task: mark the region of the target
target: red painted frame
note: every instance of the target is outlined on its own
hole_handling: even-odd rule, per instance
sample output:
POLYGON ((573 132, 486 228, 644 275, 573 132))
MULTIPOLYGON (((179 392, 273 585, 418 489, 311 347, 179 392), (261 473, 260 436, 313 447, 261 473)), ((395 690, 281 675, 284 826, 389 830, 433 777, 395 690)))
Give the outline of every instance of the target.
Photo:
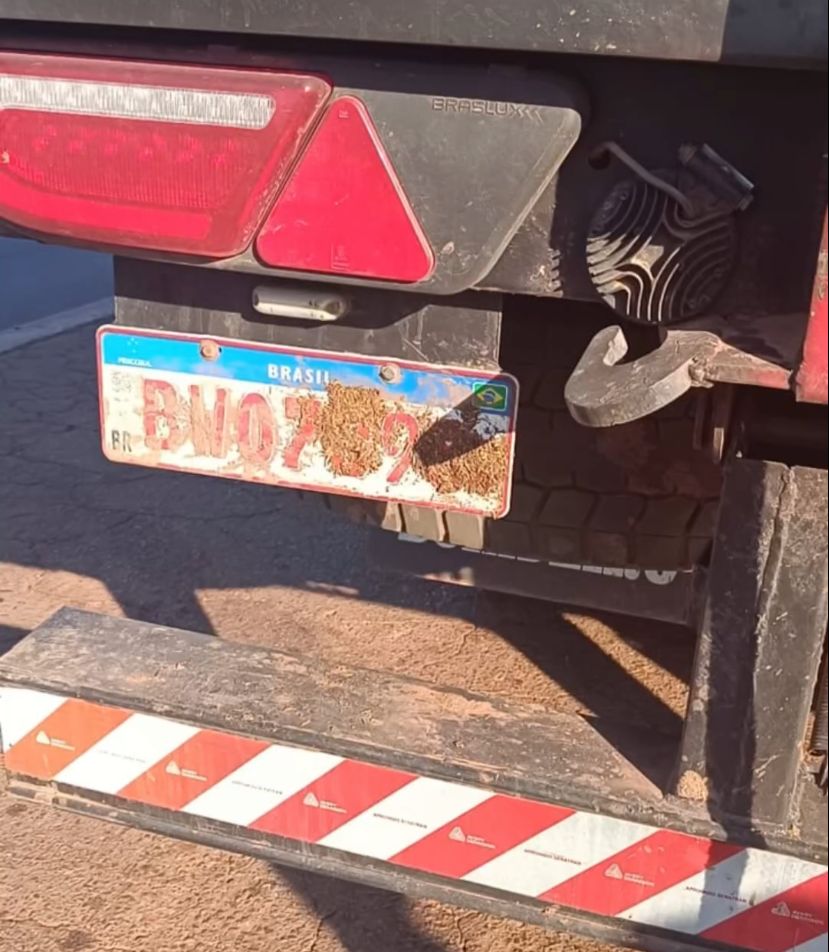
POLYGON ((813 289, 810 314, 804 341, 801 360, 794 382, 796 400, 810 403, 827 404, 827 354, 829 330, 827 315, 827 220, 825 215, 813 289))

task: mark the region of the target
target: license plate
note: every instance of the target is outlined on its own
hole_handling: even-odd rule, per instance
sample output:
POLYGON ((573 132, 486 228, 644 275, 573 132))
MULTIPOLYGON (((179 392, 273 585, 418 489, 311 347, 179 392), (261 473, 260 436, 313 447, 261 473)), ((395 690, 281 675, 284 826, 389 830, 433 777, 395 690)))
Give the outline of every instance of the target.
POLYGON ((381 500, 422 505, 498 518, 508 512, 518 391, 516 379, 499 372, 439 367, 396 360, 304 350, 229 340, 107 326, 97 333, 102 439, 105 456, 114 461, 381 500))

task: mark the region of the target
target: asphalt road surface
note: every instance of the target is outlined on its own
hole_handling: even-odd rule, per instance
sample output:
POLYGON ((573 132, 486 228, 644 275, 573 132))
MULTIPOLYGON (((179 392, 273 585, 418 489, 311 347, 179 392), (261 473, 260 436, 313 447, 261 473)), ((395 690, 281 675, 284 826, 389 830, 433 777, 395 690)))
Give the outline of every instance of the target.
POLYGON ((0 333, 6 328, 39 319, 55 312, 69 310, 112 295, 112 259, 108 256, 63 247, 42 245, 34 241, 0 238, 0 333))
MULTIPOLYGON (((0 355, 0 652, 63 605, 148 620, 341 662, 405 672, 438 682, 568 710, 643 721, 656 730, 678 732, 693 648, 687 635, 668 626, 587 616, 543 604, 395 577, 367 564, 362 529, 338 522, 286 492, 203 478, 114 466, 103 459, 98 446, 92 328, 83 328, 0 355)), ((0 951, 5 952, 480 952, 609 952, 605 946, 430 902, 414 902, 392 895, 19 802, 0 794, 0 951)))

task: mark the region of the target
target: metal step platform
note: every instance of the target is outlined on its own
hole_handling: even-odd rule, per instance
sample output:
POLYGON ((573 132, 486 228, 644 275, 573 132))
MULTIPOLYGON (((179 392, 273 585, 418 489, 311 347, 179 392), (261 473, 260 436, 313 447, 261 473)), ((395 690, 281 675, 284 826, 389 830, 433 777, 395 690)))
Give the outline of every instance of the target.
POLYGON ((144 623, 64 609, 25 638, 0 661, 0 725, 5 783, 12 795, 167 835, 413 895, 432 898, 645 950, 748 949, 758 952, 823 952, 827 946, 826 806, 804 748, 825 629, 826 473, 745 462, 733 468, 711 573, 685 734, 679 744, 650 730, 473 695, 394 675, 321 662, 144 623), (817 600, 803 595, 820 580, 817 600), (746 591, 748 577, 764 580, 746 591))

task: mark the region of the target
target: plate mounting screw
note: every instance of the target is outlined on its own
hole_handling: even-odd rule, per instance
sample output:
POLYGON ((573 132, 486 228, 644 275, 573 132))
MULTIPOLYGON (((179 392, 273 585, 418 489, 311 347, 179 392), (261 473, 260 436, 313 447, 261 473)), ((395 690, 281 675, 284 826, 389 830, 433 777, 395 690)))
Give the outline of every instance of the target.
POLYGON ((401 379, 401 374, 400 370, 396 365, 390 364, 385 364, 379 368, 379 375, 380 379, 387 383, 399 383, 401 379))
POLYGON ((209 361, 215 361, 219 356, 221 352, 221 347, 214 341, 206 340, 201 342, 199 348, 199 352, 202 358, 209 361))

